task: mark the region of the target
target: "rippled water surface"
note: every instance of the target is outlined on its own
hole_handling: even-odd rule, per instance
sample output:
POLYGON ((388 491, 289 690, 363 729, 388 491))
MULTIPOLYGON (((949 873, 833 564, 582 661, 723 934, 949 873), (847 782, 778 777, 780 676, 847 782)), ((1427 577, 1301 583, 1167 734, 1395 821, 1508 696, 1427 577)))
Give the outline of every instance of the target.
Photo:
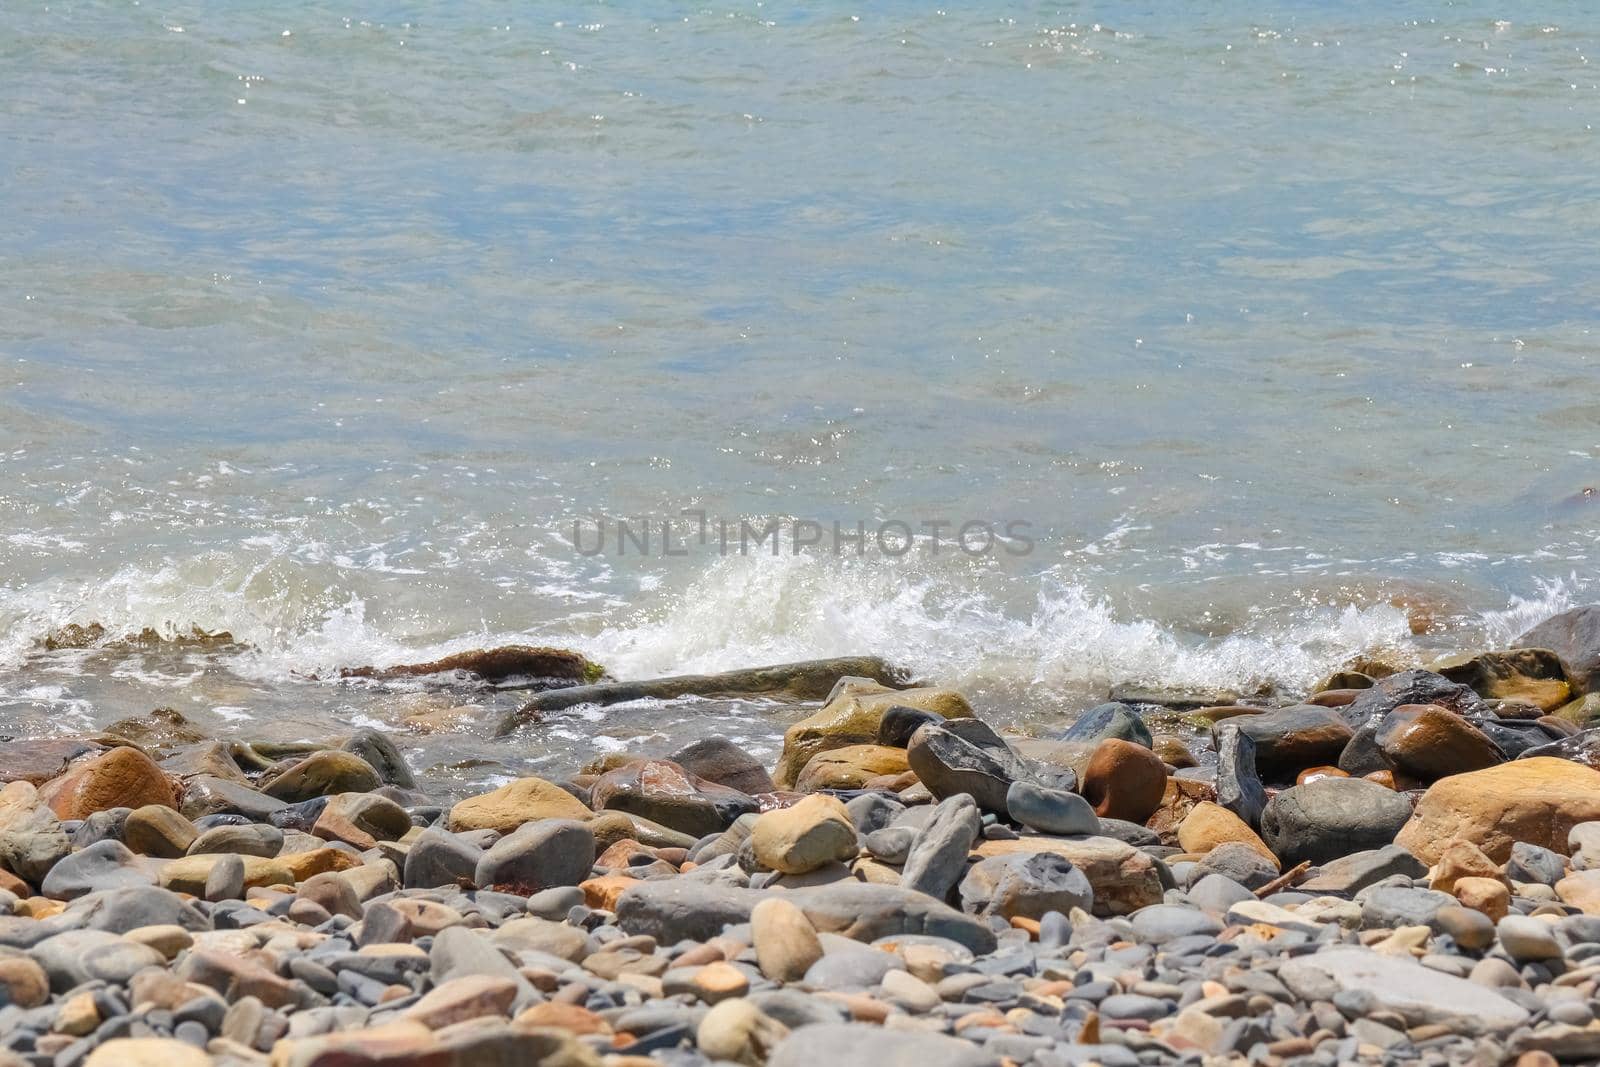
MULTIPOLYGON (((1470 0, 1407 18, 1384 4, 922 5, 402 4, 39 2, 0 4, 0 719, 9 734, 77 731, 165 703, 223 735, 318 738, 434 703, 503 707, 509 694, 416 692, 308 680, 341 665, 396 662, 499 641, 545 641, 584 649, 622 678, 871 651, 968 690, 996 719, 1043 729, 1128 682, 1292 691, 1361 650, 1415 658, 1512 635, 1547 611, 1592 597, 1600 516, 1595 358, 1600 320, 1600 15, 1590 5, 1502 6, 1470 0), (834 521, 1026 521, 1033 552, 902 556, 579 554, 572 522, 679 514, 834 521), (224 650, 109 648, 45 653, 38 642, 62 624, 98 622, 111 632, 229 630, 241 644, 224 650)), ((619 747, 663 748, 714 728, 766 746, 793 708, 689 703, 566 716, 540 732, 493 744, 469 730, 408 741, 437 778, 494 775, 619 747)))

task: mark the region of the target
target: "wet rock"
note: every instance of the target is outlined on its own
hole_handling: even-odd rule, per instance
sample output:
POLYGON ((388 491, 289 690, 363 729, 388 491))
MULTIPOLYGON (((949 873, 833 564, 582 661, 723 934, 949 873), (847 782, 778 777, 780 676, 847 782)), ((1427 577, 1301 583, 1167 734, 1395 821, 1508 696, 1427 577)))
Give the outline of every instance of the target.
POLYGON ((38 787, 63 774, 71 763, 84 757, 102 752, 105 748, 97 743, 76 738, 14 739, 7 742, 5 766, 0 767, 0 784, 22 780, 38 787))
POLYGON ((963 722, 972 726, 961 733, 949 723, 942 725, 927 724, 916 731, 907 750, 908 762, 922 783, 938 800, 964 794, 972 797, 983 810, 1004 815, 1006 794, 1013 782, 1020 780, 1056 779, 1048 772, 1023 760, 986 726, 970 719, 963 722))
POLYGON ((1116 739, 1101 741, 1096 748, 1083 777, 1082 794, 1101 818, 1119 819, 1142 824, 1159 808, 1166 788, 1167 774, 1159 759, 1147 747, 1116 739))
POLYGON ((689 744, 669 757, 670 761, 682 766, 687 772, 700 778, 751 796, 772 792, 777 788, 762 763, 753 756, 724 738, 707 738, 689 744))
POLYGON ((963 793, 941 800, 913 841, 903 868, 900 885, 943 901, 960 880, 970 851, 981 832, 981 818, 975 799, 963 793))
POLYGON ((1382 718, 1377 725, 1375 738, 1380 752, 1394 769, 1422 782, 1431 782, 1447 775, 1482 769, 1505 761, 1506 755, 1495 742, 1464 719, 1441 706, 1430 705, 1401 705, 1382 718))
POLYGON ((123 825, 123 841, 133 850, 144 855, 162 858, 174 858, 184 855, 199 833, 193 824, 170 806, 162 805, 150 805, 130 811, 123 825))
POLYGON ((1096 834, 1100 832, 1100 821, 1093 808, 1082 796, 1066 790, 1055 789, 1029 782, 1014 782, 1007 791, 1006 807, 1011 820, 1043 833, 1067 836, 1078 834, 1096 834))
POLYGON ((1262 816, 1263 839, 1283 864, 1292 865, 1308 860, 1313 863, 1328 863, 1353 853, 1379 848, 1391 844, 1412 815, 1409 801, 1403 795, 1357 778, 1325 778, 1282 791, 1269 802, 1262 816))
POLYGON ((456 832, 487 829, 508 833, 526 822, 549 818, 586 819, 593 814, 585 805, 559 786, 540 778, 531 777, 515 780, 488 793, 462 800, 452 808, 448 817, 449 830, 456 832))
POLYGON ((750 832, 750 842, 756 858, 768 869, 791 875, 803 875, 831 864, 854 859, 858 851, 856 832, 844 804, 835 798, 821 795, 810 795, 788 808, 767 812, 758 816, 750 832))
POLYGON ((920 727, 929 723, 943 723, 944 716, 917 708, 896 704, 885 709, 879 721, 877 744, 904 749, 908 747, 911 737, 920 727))
POLYGON ((53 866, 40 885, 41 894, 59 900, 72 900, 96 891, 155 885, 157 878, 147 863, 120 842, 102 841, 65 857, 53 866))
POLYGON ((967 871, 960 883, 960 896, 965 912, 986 916, 998 916, 1007 920, 1017 917, 1037 919, 1052 911, 1068 914, 1075 908, 1091 911, 1094 904, 1093 890, 1086 876, 1063 857, 1049 853, 1034 853, 991 857, 980 861, 967 871))
POLYGON ((1253 829, 1259 828, 1261 815, 1267 802, 1266 790, 1257 773, 1255 741, 1234 723, 1223 722, 1213 731, 1218 759, 1215 782, 1216 802, 1222 807, 1232 812, 1253 829))
POLYGON ((1087 710, 1066 730, 1058 735, 1060 740, 1066 741, 1096 743, 1113 738, 1152 748, 1154 743, 1150 730, 1135 709, 1123 703, 1109 702, 1087 710))
POLYGON ((1546 649, 1553 651, 1559 658, 1573 689, 1578 692, 1594 692, 1600 679, 1595 676, 1600 664, 1600 605, 1590 605, 1572 609, 1545 620, 1517 638, 1513 645, 1517 648, 1546 649))
POLYGON ((149 757, 137 749, 123 747, 113 749, 71 767, 65 774, 49 783, 39 791, 40 798, 62 820, 82 819, 96 812, 115 807, 135 808, 155 804, 171 807, 177 802, 175 786, 149 757))
POLYGON ((143 748, 167 747, 198 744, 208 740, 207 733, 190 722, 174 708, 158 708, 146 715, 121 719, 104 728, 103 734, 129 741, 143 748))
POLYGON ((1468 686, 1486 700, 1514 700, 1533 704, 1547 711, 1553 710, 1567 703, 1572 695, 1561 660, 1555 652, 1541 648, 1522 648, 1509 651, 1496 651, 1456 656, 1434 663, 1430 669, 1453 682, 1468 686))
POLYGON ((387 735, 370 728, 359 730, 343 743, 340 749, 360 758, 374 769, 382 783, 405 789, 415 789, 417 785, 415 776, 394 742, 387 735))
POLYGON ((365 793, 376 789, 383 784, 374 768, 367 761, 352 753, 335 750, 325 750, 310 754, 267 780, 262 789, 267 795, 291 804, 337 793, 365 793))
POLYGON ((595 781, 590 791, 590 801, 596 810, 616 810, 636 815, 697 838, 724 829, 742 814, 759 811, 758 803, 747 795, 693 776, 677 765, 665 760, 643 760, 606 772, 595 781))
POLYGON ((1535 757, 1442 779, 1427 790, 1409 821, 1395 839, 1427 864, 1436 861, 1447 843, 1457 836, 1473 842, 1496 862, 1505 862, 1515 841, 1525 841, 1560 852, 1567 848, 1567 834, 1579 823, 1600 819, 1600 771, 1558 759, 1535 757))
POLYGON ((436 660, 383 667, 366 666, 340 669, 339 676, 343 678, 392 679, 456 673, 495 683, 518 679, 570 686, 597 681, 602 671, 578 653, 555 648, 514 645, 456 653, 436 660))
POLYGON ((807 763, 819 752, 854 745, 877 744, 880 725, 889 707, 904 706, 930 712, 946 719, 970 717, 972 712, 964 697, 952 689, 917 689, 890 691, 848 689, 819 711, 797 722, 787 730, 774 779, 780 787, 792 787, 807 763))
POLYGON ((545 820, 526 824, 493 844, 477 863, 474 877, 477 885, 483 887, 508 887, 508 891, 524 896, 549 888, 576 885, 588 878, 595 861, 595 844, 592 832, 583 823, 571 820, 545 820))
POLYGON ((274 813, 287 807, 286 803, 241 783, 209 775, 201 775, 188 781, 184 788, 180 811, 191 820, 198 820, 213 814, 237 814, 256 822, 264 822, 274 813))
POLYGON ((356 793, 341 793, 330 797, 315 821, 311 832, 318 838, 346 843, 363 850, 376 847, 377 842, 399 840, 413 828, 410 818, 398 804, 379 795, 356 793))
MULTIPOLYGON (((1600 769, 1600 727, 1581 731, 1575 734, 1527 749, 1521 754, 1521 758, 1549 757, 1573 761, 1594 769, 1600 769)), ((1592 698, 1600 700, 1600 694, 1594 694, 1592 698)))
POLYGON ((825 789, 846 790, 859 789, 876 777, 901 774, 909 769, 906 752, 903 748, 878 745, 853 745, 821 752, 808 761, 795 782, 795 789, 801 792, 812 792, 825 789))
POLYGON ((1267 782, 1292 782, 1304 768, 1337 762, 1355 732, 1340 710, 1310 705, 1298 705, 1244 718, 1233 719, 1222 725, 1234 727, 1255 746, 1255 765, 1259 776, 1267 782))

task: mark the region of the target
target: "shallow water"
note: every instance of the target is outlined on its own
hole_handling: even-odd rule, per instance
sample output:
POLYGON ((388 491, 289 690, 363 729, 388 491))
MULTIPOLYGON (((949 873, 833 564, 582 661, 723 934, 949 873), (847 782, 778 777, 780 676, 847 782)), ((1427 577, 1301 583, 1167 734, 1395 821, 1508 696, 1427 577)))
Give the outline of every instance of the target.
MULTIPOLYGON (((1600 15, 1580 4, 1548 5, 1541 16, 1474 0, 1408 20, 1381 4, 1208 4, 1129 10, 1068 5, 850 6, 500 5, 468 0, 437 12, 388 2, 338 10, 290 1, 261 14, 201 3, 29 3, 0 7, 0 675, 0 720, 8 733, 68 732, 168 703, 224 736, 324 737, 359 720, 392 724, 415 693, 307 680, 341 665, 397 662, 507 640, 583 648, 621 678, 869 651, 969 691, 988 715, 1033 729, 1060 723, 1122 681, 1293 692, 1361 650, 1414 658, 1511 636, 1549 611, 1593 597, 1597 532, 1595 386, 1600 178, 1600 15), (768 555, 580 553, 573 521, 672 519, 685 509, 823 523, 1024 522, 1032 552, 768 555), (247 647, 218 652, 40 652, 39 639, 69 621, 121 632, 228 630, 247 647)), ((451 734, 407 742, 441 781, 570 763, 611 746, 654 748, 733 723, 754 746, 769 743, 794 709, 687 704, 575 717, 509 743, 451 734)), ((515 697, 471 692, 451 698, 498 708, 515 697)))

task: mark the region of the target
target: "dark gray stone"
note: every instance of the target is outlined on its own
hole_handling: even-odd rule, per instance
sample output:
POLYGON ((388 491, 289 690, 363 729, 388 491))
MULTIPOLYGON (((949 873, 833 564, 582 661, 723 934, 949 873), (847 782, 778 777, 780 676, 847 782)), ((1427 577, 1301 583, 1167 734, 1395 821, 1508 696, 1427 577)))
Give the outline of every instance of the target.
MULTIPOLYGON (((458 885, 464 882, 475 883, 478 867, 486 853, 458 835, 442 829, 430 827, 415 838, 406 854, 403 873, 403 886, 408 889, 458 885)), ((593 859, 591 846, 590 864, 593 859)))
POLYGON ((1554 886, 1565 874, 1565 858, 1551 850, 1529 842, 1515 842, 1512 846, 1506 869, 1506 876, 1513 881, 1554 886))
POLYGON ((981 831, 981 820, 975 800, 966 794, 956 794, 941 801, 936 807, 926 826, 916 835, 904 864, 900 885, 943 901, 961 879, 969 853, 981 831))
POLYGON ((1397 928, 1403 926, 1428 926, 1436 932, 1443 932, 1444 928, 1437 917, 1442 908, 1456 906, 1455 898, 1446 893, 1415 887, 1379 885, 1365 890, 1357 898, 1362 906, 1362 925, 1364 929, 1385 928, 1397 928))
POLYGON ((1397 845, 1387 845, 1381 848, 1362 851, 1330 861, 1313 872, 1309 878, 1297 887, 1308 893, 1350 896, 1385 879, 1398 875, 1407 878, 1421 878, 1427 874, 1427 867, 1407 850, 1397 845))
POLYGON ((1264 810, 1261 823, 1263 840, 1286 867, 1305 861, 1326 864, 1355 852, 1381 848, 1389 844, 1411 816, 1411 802, 1403 795, 1378 784, 1354 778, 1327 777, 1285 790, 1274 797, 1264 810))
POLYGON ((1014 782, 1007 792, 1006 804, 1011 820, 1046 834, 1066 835, 1099 834, 1101 830, 1100 820, 1087 800, 1078 794, 1029 782, 1014 782))
POLYGON ((1149 728, 1135 709, 1124 703, 1108 702, 1087 710, 1069 727, 1057 736, 1060 741, 1095 743, 1107 739, 1121 739, 1149 748, 1153 747, 1153 738, 1149 728))
POLYGON ((1588 605, 1566 611, 1541 622, 1516 639, 1512 647, 1549 649, 1557 654, 1575 691, 1579 693, 1594 691, 1600 683, 1596 673, 1600 665, 1600 605, 1588 605))
POLYGON ((1268 800, 1265 788, 1257 773, 1255 741, 1241 730, 1236 722, 1224 721, 1216 728, 1214 735, 1218 758, 1215 784, 1218 804, 1231 811, 1254 829, 1259 829, 1261 816, 1268 800))
POLYGON ((118 889, 153 886, 158 879, 144 860, 118 841, 107 840, 99 842, 62 859, 52 867, 40 886, 42 895, 59 900, 72 900, 93 892, 118 889))
POLYGON ((589 877, 595 861, 595 839, 588 827, 574 820, 548 819, 525 824, 496 842, 477 862, 474 880, 479 887, 510 885, 519 893, 530 893, 558 886, 575 886, 589 877))
POLYGON ((396 745, 388 736, 374 729, 364 728, 352 735, 341 747, 343 751, 356 755, 374 768, 381 782, 405 789, 415 789, 417 785, 415 777, 396 745))
POLYGON ((1046 852, 1031 854, 1016 854, 985 858, 970 868, 960 883, 960 896, 964 911, 985 917, 996 915, 1008 920, 1015 917, 1041 919, 1050 911, 1069 915, 1074 908, 1092 912, 1094 900, 1093 889, 1086 876, 1064 857, 1046 852))

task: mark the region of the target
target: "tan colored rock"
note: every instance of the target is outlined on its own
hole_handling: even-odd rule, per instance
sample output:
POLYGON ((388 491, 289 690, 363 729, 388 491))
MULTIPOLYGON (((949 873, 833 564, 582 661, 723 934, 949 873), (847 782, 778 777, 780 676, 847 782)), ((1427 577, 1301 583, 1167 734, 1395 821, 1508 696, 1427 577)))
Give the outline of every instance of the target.
POLYGON ((1433 664, 1428 668, 1457 683, 1467 685, 1487 700, 1516 700, 1534 704, 1546 711, 1551 711, 1567 703, 1574 696, 1559 657, 1548 649, 1523 648, 1507 651, 1495 651, 1449 657, 1433 664))
POLYGON ((1515 841, 1528 841, 1567 855, 1569 831, 1578 823, 1600 820, 1600 772, 1570 761, 1549 757, 1532 757, 1442 779, 1427 790, 1410 819, 1397 836, 1395 842, 1429 865, 1438 861, 1448 843, 1458 837, 1474 842, 1494 862, 1504 864, 1515 841))
POLYGON ((383 784, 376 770, 360 756, 339 750, 324 750, 312 753, 270 778, 262 787, 262 791, 272 797, 292 803, 340 793, 365 793, 378 788, 383 784))
POLYGON ((190 821, 173 808, 165 805, 147 805, 131 811, 124 825, 123 841, 131 850, 144 855, 160 858, 175 858, 185 855, 189 847, 198 836, 198 830, 190 821))
POLYGON ((212 1060, 206 1052, 182 1041, 164 1038, 119 1038, 101 1044, 83 1061, 83 1067, 210 1067, 212 1060))
POLYGON ((53 1032, 76 1037, 81 1037, 94 1031, 102 1021, 91 990, 72 995, 64 1000, 57 1011, 56 1016, 51 1028, 53 1032))
POLYGON ((751 845, 758 860, 768 868, 787 874, 804 874, 835 862, 848 862, 856 857, 858 850, 856 832, 843 803, 830 795, 812 794, 790 807, 767 812, 759 815, 750 833, 751 845))
POLYGON ((1178 828, 1179 845, 1188 853, 1206 854, 1219 845, 1230 842, 1244 844, 1264 857, 1281 870, 1280 861, 1256 833, 1235 813, 1215 803, 1207 801, 1196 804, 1178 828))
POLYGON ((147 805, 177 806, 178 791, 174 784, 147 755, 135 748, 120 746, 72 767, 62 776, 48 783, 39 793, 40 799, 62 820, 83 819, 96 812, 116 807, 138 808, 147 805))
POLYGON ((580 801, 558 785, 536 777, 517 779, 488 793, 466 799, 456 804, 449 813, 449 829, 453 832, 486 829, 509 833, 525 822, 547 818, 586 819, 595 814, 580 801))
POLYGON ((165 924, 136 928, 123 935, 126 940, 153 948, 169 960, 176 958, 181 952, 192 946, 194 940, 190 932, 177 925, 165 924))
POLYGON ((1577 908, 1585 915, 1600 915, 1600 870, 1588 870, 1571 873, 1559 880, 1554 887, 1557 897, 1564 903, 1577 908))
POLYGON ((350 870, 362 865, 361 858, 347 851, 330 847, 313 849, 303 852, 283 853, 274 861, 287 867, 293 877, 293 881, 287 884, 306 880, 317 874, 350 870))
POLYGON ((726 999, 706 1014, 697 1027, 696 1043, 701 1053, 715 1060, 742 1064, 746 1067, 759 1067, 767 1062, 774 1048, 791 1033, 784 1025, 763 1012, 746 999, 726 999))
POLYGON ((1117 839, 1097 836, 1067 839, 1038 836, 1027 836, 1014 840, 980 841, 973 852, 980 857, 1048 852, 1065 857, 1087 877, 1094 891, 1094 914, 1098 916, 1123 915, 1162 901, 1163 889, 1154 862, 1147 854, 1117 839))
POLYGON ((1463 839, 1449 841, 1429 871, 1429 888, 1442 892, 1454 893, 1457 882, 1465 878, 1484 878, 1503 882, 1501 868, 1492 860, 1472 841, 1463 839))
MULTIPOLYGON (((202 854, 170 860, 161 866, 158 877, 162 888, 203 898, 211 868, 224 858, 224 854, 202 854)), ((245 889, 283 884, 292 886, 297 880, 292 869, 284 861, 288 858, 273 859, 251 856, 241 856, 244 866, 245 889)))
POLYGON ((818 934, 807 917, 797 906, 780 896, 770 896, 758 902, 751 912, 751 929, 758 965, 765 976, 779 982, 797 982, 824 953, 818 934))
POLYGON ((402 1013, 402 1017, 420 1022, 434 1030, 467 1020, 487 1016, 506 1017, 518 992, 517 983, 503 976, 469 975, 447 981, 433 989, 402 1013))
POLYGON ((519 1030, 542 1028, 558 1029, 579 1036, 588 1034, 609 1035, 613 1032, 611 1025, 600 1014, 583 1007, 558 1001, 546 1001, 529 1006, 518 1014, 512 1023, 513 1028, 519 1030))
POLYGON ((905 749, 878 745, 853 745, 821 752, 809 760, 794 786, 800 792, 813 792, 826 789, 860 790, 872 778, 905 774, 909 768, 905 749))
POLYGON ((972 709, 963 696, 955 690, 934 688, 891 690, 847 686, 841 695, 818 711, 794 724, 785 733, 783 747, 773 779, 780 788, 792 788, 808 762, 820 752, 855 745, 875 745, 883 713, 891 706, 907 706, 934 713, 945 718, 971 717, 972 709))
POLYGON ((26 956, 0 957, 0 1004, 13 1004, 25 1009, 39 1006, 48 1001, 50 993, 48 977, 38 963, 26 956))
POLYGON ((1504 882, 1496 878, 1466 876, 1456 880, 1452 888, 1453 894, 1463 906, 1480 912, 1496 923, 1508 914, 1510 893, 1504 882))

